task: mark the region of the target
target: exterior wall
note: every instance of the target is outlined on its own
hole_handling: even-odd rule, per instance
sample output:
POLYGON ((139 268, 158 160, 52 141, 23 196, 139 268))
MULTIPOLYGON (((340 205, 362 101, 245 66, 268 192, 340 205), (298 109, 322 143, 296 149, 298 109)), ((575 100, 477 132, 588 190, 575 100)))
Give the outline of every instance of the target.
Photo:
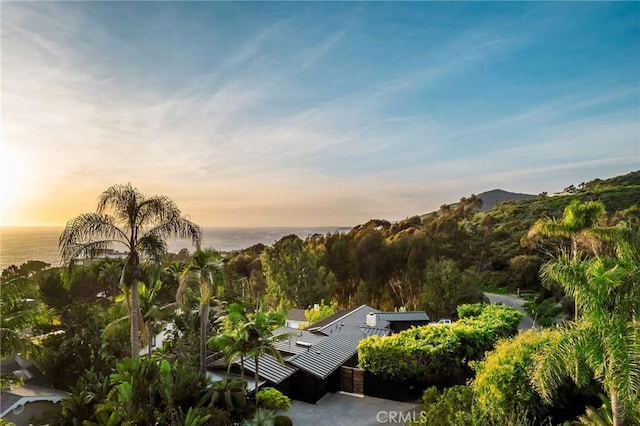
POLYGON ((60 413, 62 408, 61 404, 56 404, 49 401, 38 401, 36 402, 32 402, 25 404, 23 409, 18 415, 11 412, 4 416, 3 420, 13 423, 17 426, 28 426, 31 424, 37 425, 38 424, 45 424, 49 422, 46 420, 60 413))

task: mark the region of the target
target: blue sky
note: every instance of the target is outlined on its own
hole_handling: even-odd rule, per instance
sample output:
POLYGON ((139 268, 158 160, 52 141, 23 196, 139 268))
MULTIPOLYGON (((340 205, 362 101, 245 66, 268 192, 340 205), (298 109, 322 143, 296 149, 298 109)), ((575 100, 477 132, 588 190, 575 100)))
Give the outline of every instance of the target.
POLYGON ((469 194, 497 188, 527 193, 551 192, 594 178, 612 176, 640 169, 640 3, 420 3, 416 2, 298 3, 146 2, 3 2, 2 7, 2 116, 3 187, 1 224, 6 225, 59 225, 77 214, 94 209, 97 195, 111 184, 131 182, 147 194, 168 194, 199 224, 225 226, 354 225, 375 217, 396 220, 430 211, 469 194))

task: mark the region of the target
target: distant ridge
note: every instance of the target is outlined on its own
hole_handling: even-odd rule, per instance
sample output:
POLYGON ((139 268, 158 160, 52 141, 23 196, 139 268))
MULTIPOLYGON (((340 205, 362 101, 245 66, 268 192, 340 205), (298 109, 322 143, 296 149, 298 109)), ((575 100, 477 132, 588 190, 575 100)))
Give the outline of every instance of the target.
POLYGON ((517 193, 506 191, 499 189, 495 189, 493 190, 487 191, 477 195, 483 202, 482 208, 479 210, 483 212, 487 211, 494 207, 498 203, 508 201, 514 201, 534 199, 538 196, 535 195, 522 193, 517 193))
MULTIPOLYGON (((482 206, 479 210, 481 213, 492 209, 497 204, 503 202, 525 200, 535 199, 538 196, 530 194, 509 192, 501 189, 495 189, 484 192, 477 195, 482 201, 482 206)), ((448 205, 451 209, 455 209, 458 203, 453 203, 448 205)), ((420 215, 423 220, 431 213, 420 215)))

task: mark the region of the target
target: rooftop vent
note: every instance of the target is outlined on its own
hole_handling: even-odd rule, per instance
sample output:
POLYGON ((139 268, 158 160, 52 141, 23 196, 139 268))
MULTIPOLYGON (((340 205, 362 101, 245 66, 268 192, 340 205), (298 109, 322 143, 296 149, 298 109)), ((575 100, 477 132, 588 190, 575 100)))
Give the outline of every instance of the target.
POLYGON ((299 346, 307 348, 309 348, 313 345, 311 343, 299 340, 297 342, 296 340, 296 345, 299 346))

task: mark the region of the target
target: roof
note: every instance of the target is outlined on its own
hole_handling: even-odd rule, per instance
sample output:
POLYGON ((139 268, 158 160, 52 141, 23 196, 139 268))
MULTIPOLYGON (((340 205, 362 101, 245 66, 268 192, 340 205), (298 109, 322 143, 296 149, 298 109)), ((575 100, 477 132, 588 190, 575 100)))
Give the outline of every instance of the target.
MULTIPOLYGON (((270 355, 264 355, 259 358, 259 376, 272 383, 277 384, 281 382, 295 373, 297 369, 286 364, 280 364, 277 359, 270 355)), ((255 373, 255 364, 253 358, 244 358, 244 366, 245 370, 255 373)), ((235 362, 239 365, 239 360, 235 362)))
POLYGON ((299 321, 307 321, 305 314, 305 309, 293 308, 289 310, 286 320, 299 321))
POLYGON ((296 342, 302 342, 312 344, 312 345, 326 338, 324 334, 312 333, 305 330, 295 329, 288 327, 281 327, 273 331, 273 335, 280 335, 284 333, 289 333, 288 339, 276 342, 275 346, 279 351, 291 354, 297 354, 306 351, 308 347, 296 344, 296 342))
POLYGON ((68 395, 68 393, 60 390, 28 384, 25 385, 12 387, 11 389, 0 391, 0 417, 4 417, 9 412, 30 402, 43 401, 49 401, 55 403, 59 402, 68 395))
POLYGON ((381 311, 366 305, 362 305, 358 307, 348 310, 344 310, 313 324, 305 329, 309 331, 322 333, 328 335, 336 331, 345 326, 360 326, 366 324, 366 316, 370 313, 377 313, 381 311))
POLYGON ((358 345, 361 340, 366 337, 364 332, 358 327, 347 327, 334 333, 302 353, 289 360, 288 363, 321 379, 324 379, 341 366, 350 358, 356 354, 358 345))
POLYGON ((390 330, 386 328, 375 327, 367 326, 362 326, 364 327, 360 327, 360 329, 367 337, 375 335, 382 337, 390 334, 390 330))
POLYGON ((429 321, 429 317, 425 311, 409 311, 405 312, 381 312, 376 314, 376 318, 391 322, 414 321, 429 321))
POLYGON ((42 372, 34 365, 29 361, 16 356, 5 359, 0 362, 0 372, 4 375, 14 375, 23 379, 25 383, 38 386, 46 386, 50 384, 42 372))

